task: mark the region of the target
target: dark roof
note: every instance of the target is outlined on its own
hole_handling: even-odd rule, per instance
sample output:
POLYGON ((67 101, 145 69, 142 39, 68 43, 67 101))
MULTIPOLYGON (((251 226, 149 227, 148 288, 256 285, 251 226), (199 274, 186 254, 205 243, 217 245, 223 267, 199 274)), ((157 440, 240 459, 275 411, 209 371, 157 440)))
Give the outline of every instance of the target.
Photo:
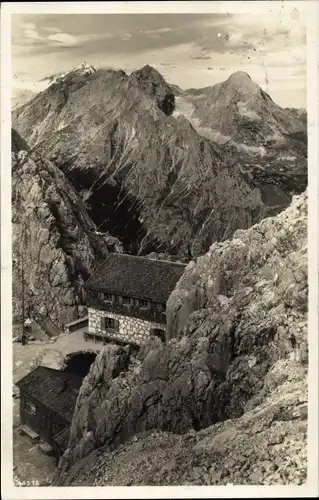
POLYGON ((15 384, 20 388, 24 388, 31 396, 63 417, 69 422, 71 422, 76 401, 80 387, 81 387, 83 378, 76 375, 49 368, 43 366, 39 366, 15 384))
POLYGON ((62 451, 65 452, 67 448, 69 440, 70 434, 70 430, 71 426, 69 425, 66 427, 60 432, 54 436, 53 435, 53 439, 62 451))
POLYGON ((124 254, 111 253, 101 266, 89 279, 84 286, 89 289, 97 291, 101 291, 143 299, 147 299, 162 302, 166 302, 185 269, 185 264, 161 260, 157 260, 124 254))

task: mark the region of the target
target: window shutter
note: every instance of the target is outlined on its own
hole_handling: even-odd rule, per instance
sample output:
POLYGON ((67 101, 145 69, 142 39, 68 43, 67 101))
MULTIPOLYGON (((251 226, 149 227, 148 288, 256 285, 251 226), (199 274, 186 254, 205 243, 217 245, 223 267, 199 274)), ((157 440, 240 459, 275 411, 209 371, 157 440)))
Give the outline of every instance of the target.
POLYGON ((115 330, 117 330, 118 332, 119 328, 119 320, 115 319, 114 322, 114 326, 115 330))
POLYGON ((105 330, 106 329, 105 318, 106 317, 102 317, 101 320, 101 326, 100 324, 101 330, 105 330))

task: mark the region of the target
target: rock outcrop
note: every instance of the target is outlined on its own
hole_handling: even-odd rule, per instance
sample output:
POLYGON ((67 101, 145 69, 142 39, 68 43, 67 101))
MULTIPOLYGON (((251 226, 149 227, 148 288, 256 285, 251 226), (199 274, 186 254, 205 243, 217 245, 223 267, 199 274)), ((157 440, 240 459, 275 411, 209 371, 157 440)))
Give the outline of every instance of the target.
POLYGON ((157 338, 142 347, 138 355, 129 357, 121 348, 108 346, 98 355, 80 391, 73 420, 69 446, 60 463, 60 484, 118 484, 270 484, 302 483, 306 479, 307 358, 307 193, 295 198, 290 207, 275 217, 269 218, 245 231, 239 229, 231 240, 213 244, 207 253, 188 265, 169 301, 168 308, 169 337, 164 345, 157 338))
POLYGON ((25 141, 13 129, 12 134, 12 216, 13 260, 13 322, 21 320, 21 304, 22 282, 21 270, 22 258, 24 265, 24 277, 26 314, 36 314, 44 320, 48 320, 59 328, 65 323, 85 314, 85 300, 82 284, 108 253, 108 249, 121 251, 121 245, 116 239, 98 233, 94 224, 88 215, 84 205, 64 175, 53 163, 39 155, 31 152, 25 141))

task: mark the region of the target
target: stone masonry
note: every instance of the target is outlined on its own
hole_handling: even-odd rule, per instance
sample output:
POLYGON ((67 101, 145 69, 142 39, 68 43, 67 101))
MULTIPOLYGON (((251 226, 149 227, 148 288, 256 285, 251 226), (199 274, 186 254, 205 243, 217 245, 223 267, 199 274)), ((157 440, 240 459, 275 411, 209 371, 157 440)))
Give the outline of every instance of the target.
POLYGON ((167 325, 148 321, 128 316, 116 314, 110 312, 106 312, 92 308, 88 308, 89 326, 89 333, 99 335, 104 334, 107 338, 108 332, 111 337, 115 337, 122 342, 133 342, 139 345, 149 339, 152 329, 157 329, 166 330, 166 326, 167 325), (118 331, 111 330, 110 332, 102 328, 102 319, 106 317, 116 319, 119 323, 118 331))

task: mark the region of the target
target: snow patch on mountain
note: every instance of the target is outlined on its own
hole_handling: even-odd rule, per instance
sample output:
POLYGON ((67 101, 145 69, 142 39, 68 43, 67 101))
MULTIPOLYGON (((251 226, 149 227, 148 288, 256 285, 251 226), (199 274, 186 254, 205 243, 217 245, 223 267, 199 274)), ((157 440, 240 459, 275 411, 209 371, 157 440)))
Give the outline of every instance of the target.
POLYGON ((96 69, 91 65, 84 61, 70 71, 57 73, 46 77, 40 80, 34 81, 20 78, 14 73, 12 76, 12 108, 16 108, 31 100, 37 94, 45 90, 52 85, 65 80, 69 75, 74 74, 79 76, 90 75, 96 72, 96 69))
POLYGON ((70 71, 60 74, 55 76, 51 82, 51 84, 53 83, 57 83, 62 81, 68 76, 71 74, 75 73, 80 76, 86 75, 90 75, 96 72, 95 68, 84 61, 79 65, 75 67, 70 71))

